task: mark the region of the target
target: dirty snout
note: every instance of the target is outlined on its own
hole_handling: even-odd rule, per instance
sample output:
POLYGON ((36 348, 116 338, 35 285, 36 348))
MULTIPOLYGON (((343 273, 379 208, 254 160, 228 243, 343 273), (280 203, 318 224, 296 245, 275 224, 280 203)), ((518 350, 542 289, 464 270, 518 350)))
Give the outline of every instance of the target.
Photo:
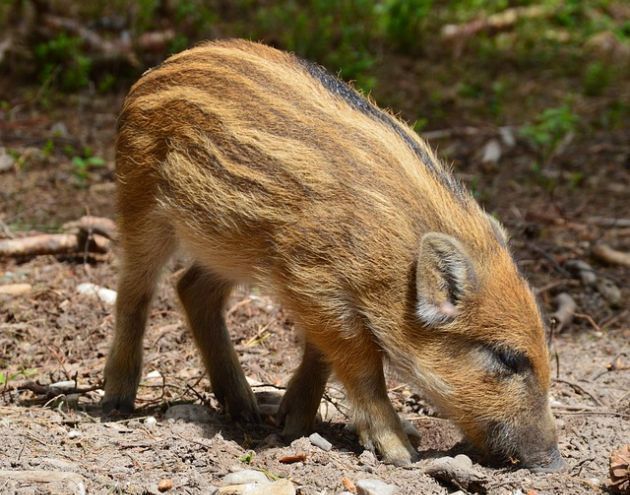
POLYGON ((524 420, 519 427, 518 419, 512 423, 495 423, 489 427, 487 441, 487 449, 489 454, 494 462, 517 462, 518 467, 523 467, 535 472, 551 472, 563 470, 567 465, 562 458, 557 445, 557 435, 554 419, 548 406, 543 414, 537 414, 532 411, 523 412, 524 420))

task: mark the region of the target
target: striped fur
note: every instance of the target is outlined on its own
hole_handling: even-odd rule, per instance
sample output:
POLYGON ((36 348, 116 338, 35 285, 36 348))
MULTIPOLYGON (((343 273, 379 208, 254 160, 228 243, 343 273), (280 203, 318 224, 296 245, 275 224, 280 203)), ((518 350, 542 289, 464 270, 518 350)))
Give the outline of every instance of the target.
POLYGON ((174 56, 144 75, 132 88, 121 111, 117 148, 118 195, 123 252, 116 334, 106 369, 106 410, 132 408, 140 369, 141 343, 148 305, 161 267, 178 245, 196 261, 177 287, 216 393, 232 415, 255 419, 258 410, 232 350, 220 311, 233 283, 256 283, 270 290, 292 314, 306 341, 304 360, 290 384, 279 412, 287 437, 303 433, 310 428, 330 370, 343 382, 352 401, 361 442, 378 450, 386 461, 403 464, 415 457, 387 396, 382 368, 384 358, 421 389, 478 445, 504 455, 517 455, 530 464, 544 463, 555 447, 555 431, 548 407, 549 366, 542 323, 530 290, 517 272, 500 225, 488 217, 428 147, 410 128, 317 66, 263 45, 238 40, 207 43, 174 56), (480 358, 480 349, 509 349, 531 365, 525 373, 509 376, 480 358), (500 430, 504 442, 488 436, 500 430))

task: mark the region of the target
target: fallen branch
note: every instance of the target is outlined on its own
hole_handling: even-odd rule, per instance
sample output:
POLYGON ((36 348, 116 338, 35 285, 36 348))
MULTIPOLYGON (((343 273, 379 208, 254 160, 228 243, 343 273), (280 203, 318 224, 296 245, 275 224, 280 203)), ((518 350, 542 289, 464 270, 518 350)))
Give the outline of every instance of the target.
POLYGON ((126 60, 131 66, 139 66, 140 62, 135 54, 132 50, 131 40, 127 37, 121 37, 116 40, 109 40, 104 38, 96 32, 85 27, 76 20, 49 14, 44 14, 41 19, 41 25, 51 31, 55 32, 62 31, 66 31, 75 35, 81 39, 88 49, 102 55, 104 59, 118 60, 121 59, 126 60))
POLYGON ((117 228, 115 222, 109 218, 90 216, 83 216, 78 220, 65 223, 62 228, 66 231, 77 234, 83 232, 87 234, 98 234, 111 240, 115 240, 117 235, 117 228))
POLYGON ((89 216, 84 216, 78 220, 66 223, 63 227, 69 232, 62 234, 39 234, 28 237, 0 240, 0 257, 11 257, 34 256, 46 254, 52 254, 107 253, 111 248, 112 241, 116 239, 117 231, 115 223, 108 218, 89 216))
POLYGON ((68 234, 42 234, 23 238, 19 238, 0 241, 0 257, 38 255, 45 254, 61 254, 75 252, 78 247, 78 239, 76 235, 68 234))
POLYGON ((172 29, 167 29, 160 31, 147 32, 138 37, 134 42, 128 34, 122 33, 117 39, 109 39, 102 36, 97 32, 86 27, 77 20, 50 14, 44 14, 41 20, 42 26, 50 32, 66 31, 80 38, 88 49, 95 53, 100 54, 104 60, 126 60, 131 66, 138 67, 141 63, 136 51, 162 52, 175 37, 177 33, 172 29))
POLYGON ((577 305, 571 296, 566 293, 561 293, 556 296, 555 300, 557 304, 557 310, 550 316, 557 332, 561 332, 564 326, 572 322, 577 306, 577 305))
POLYGON ((16 296, 23 295, 28 293, 32 290, 32 286, 27 283, 18 283, 16 284, 12 284, 0 285, 0 295, 12 296, 16 296))
POLYGON ((82 239, 82 236, 75 234, 41 234, 28 237, 4 240, 0 241, 0 258, 5 257, 13 257, 34 256, 48 254, 74 254, 84 252, 90 252, 103 254, 109 251, 110 243, 109 239, 102 236, 96 235, 90 236, 86 239, 82 239))
POLYGON ((592 216, 587 219, 587 222, 594 225, 603 227, 616 228, 625 228, 630 227, 630 219, 620 218, 612 218, 596 216, 592 216))
POLYGON ((592 254, 601 260, 611 264, 621 265, 626 267, 630 267, 630 253, 628 253, 616 250, 605 244, 601 243, 594 246, 592 249, 592 254))
POLYGON ((460 42, 475 35, 480 32, 484 32, 492 34, 510 29, 521 19, 530 19, 543 17, 551 15, 552 11, 542 6, 533 5, 535 6, 509 8, 504 11, 482 18, 473 20, 463 24, 449 24, 442 27, 441 36, 444 40, 460 42))

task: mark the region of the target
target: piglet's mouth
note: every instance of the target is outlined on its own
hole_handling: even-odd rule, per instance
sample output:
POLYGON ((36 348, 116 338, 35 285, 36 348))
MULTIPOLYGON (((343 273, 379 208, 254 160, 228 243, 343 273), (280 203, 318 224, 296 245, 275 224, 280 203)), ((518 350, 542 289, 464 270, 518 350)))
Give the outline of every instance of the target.
POLYGON ((557 448, 555 446, 554 448, 541 454, 530 457, 527 461, 523 463, 523 467, 525 467, 536 473, 549 473, 562 471, 566 469, 567 465, 557 448))
POLYGON ((520 459, 512 456, 508 457, 500 455, 494 455, 486 456, 484 460, 486 465, 497 468, 507 468, 520 469, 525 468, 534 473, 546 473, 559 472, 565 470, 567 465, 557 448, 555 447, 551 450, 527 456, 522 456, 520 459))

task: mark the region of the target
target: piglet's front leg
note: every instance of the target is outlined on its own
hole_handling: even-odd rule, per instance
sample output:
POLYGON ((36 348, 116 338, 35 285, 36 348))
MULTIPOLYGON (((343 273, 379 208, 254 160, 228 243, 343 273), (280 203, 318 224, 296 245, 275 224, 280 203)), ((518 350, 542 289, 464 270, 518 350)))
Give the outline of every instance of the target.
POLYGON ((381 352, 371 339, 359 337, 355 339, 329 339, 325 346, 326 355, 335 373, 343 384, 353 407, 354 422, 361 444, 366 448, 379 454, 384 462, 400 466, 407 465, 417 460, 417 452, 411 445, 399 418, 388 397, 382 362, 381 352))

